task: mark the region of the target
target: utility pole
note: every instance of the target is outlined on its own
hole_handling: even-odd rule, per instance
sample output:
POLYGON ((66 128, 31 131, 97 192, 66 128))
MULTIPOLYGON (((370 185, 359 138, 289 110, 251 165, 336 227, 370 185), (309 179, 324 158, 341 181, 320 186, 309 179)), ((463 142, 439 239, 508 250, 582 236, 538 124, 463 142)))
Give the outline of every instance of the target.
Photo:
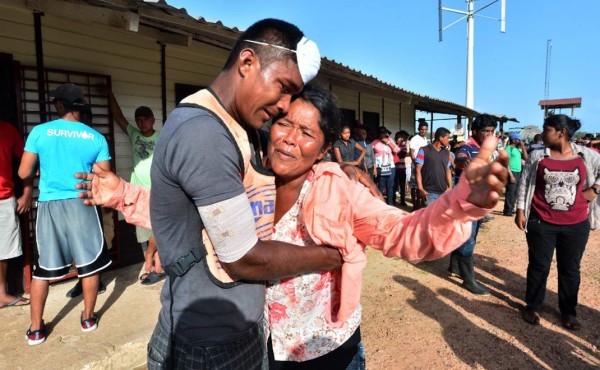
POLYGON ((442 6, 442 0, 438 0, 439 4, 439 42, 443 40, 442 36, 443 31, 456 24, 464 19, 467 19, 467 70, 466 93, 466 106, 471 109, 474 109, 474 23, 474 19, 476 15, 480 17, 487 18, 500 21, 500 31, 504 33, 505 31, 505 0, 495 0, 477 10, 476 11, 474 6, 475 0, 465 0, 467 4, 467 11, 448 8, 442 6), (481 11, 499 1, 501 2, 501 18, 499 19, 489 17, 478 14, 481 11), (464 15, 461 18, 444 27, 442 24, 442 11, 447 11, 464 15))
MULTIPOLYGON (((546 63, 545 76, 544 99, 544 100, 548 100, 549 98, 550 74, 551 51, 552 49, 552 40, 548 38, 547 42, 546 63)), ((544 108, 544 117, 547 117, 548 113, 548 109, 547 104, 544 108)))
POLYGON ((466 98, 466 106, 471 109, 474 109, 474 63, 474 0, 468 0, 467 27, 467 67, 466 98))

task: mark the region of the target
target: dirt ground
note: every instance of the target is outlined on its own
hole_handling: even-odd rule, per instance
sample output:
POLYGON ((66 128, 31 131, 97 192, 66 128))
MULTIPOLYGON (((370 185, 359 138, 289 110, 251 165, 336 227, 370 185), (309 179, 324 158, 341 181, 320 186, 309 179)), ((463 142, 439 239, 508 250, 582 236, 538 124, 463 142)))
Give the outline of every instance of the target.
MULTIPOLYGON (((369 369, 583 369, 600 368, 600 231, 592 231, 581 265, 582 279, 579 295, 578 318, 583 325, 580 331, 568 331, 561 326, 558 306, 556 265, 554 260, 548 281, 545 303, 541 311, 542 319, 540 326, 531 326, 520 319, 526 285, 527 247, 524 234, 515 226, 513 218, 494 211, 492 221, 485 223, 480 231, 475 252, 475 267, 478 280, 490 290, 491 296, 478 298, 460 287, 460 280, 449 277, 446 271, 450 258, 413 265, 401 260, 384 258, 376 251, 368 250, 369 262, 363 286, 363 317, 361 328, 369 369)), ((495 210, 502 210, 500 203, 495 210)))

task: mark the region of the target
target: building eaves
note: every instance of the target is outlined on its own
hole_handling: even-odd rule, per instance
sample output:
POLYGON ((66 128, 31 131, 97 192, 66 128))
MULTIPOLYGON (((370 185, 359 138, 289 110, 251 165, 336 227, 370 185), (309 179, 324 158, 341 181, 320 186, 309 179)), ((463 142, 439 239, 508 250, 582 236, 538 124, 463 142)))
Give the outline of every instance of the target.
MULTIPOLYGON (((191 17, 185 8, 177 8, 170 5, 164 0, 154 1, 132 0, 83 0, 90 5, 99 6, 122 11, 130 11, 138 14, 140 18, 140 24, 166 32, 187 35, 198 41, 207 42, 230 50, 243 31, 235 27, 227 27, 220 21, 209 21, 202 17, 191 17)), ((472 117, 478 114, 476 111, 456 103, 439 99, 409 91, 398 87, 333 60, 323 57, 320 78, 334 78, 338 81, 343 81, 347 85, 359 88, 368 93, 376 94, 408 104, 413 104, 418 109, 436 113, 455 114, 472 117)))
POLYGON ((477 116, 478 112, 456 103, 435 98, 406 90, 381 80, 371 75, 367 75, 358 70, 352 68, 334 60, 323 57, 322 62, 322 68, 320 75, 331 78, 334 77, 337 79, 349 81, 353 85, 360 86, 364 88, 373 88, 378 90, 383 90, 387 92, 388 97, 397 99, 402 102, 415 105, 417 109, 435 113, 454 114, 460 114, 467 117, 477 116))
POLYGON ((509 121, 519 123, 518 119, 514 117, 509 117, 505 115, 490 113, 485 113, 493 117, 498 121, 502 123, 505 123, 509 121))
POLYGON ((547 100, 543 100, 539 101, 538 105, 543 109, 547 107, 548 108, 577 108, 581 107, 582 100, 581 96, 576 98, 554 99, 547 100))

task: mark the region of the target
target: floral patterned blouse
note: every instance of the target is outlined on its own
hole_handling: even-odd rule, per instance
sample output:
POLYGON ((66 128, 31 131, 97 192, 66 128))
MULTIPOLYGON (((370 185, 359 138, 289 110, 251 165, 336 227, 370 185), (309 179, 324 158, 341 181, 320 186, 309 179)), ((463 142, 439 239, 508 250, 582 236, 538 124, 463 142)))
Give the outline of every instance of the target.
MULTIPOLYGON (((267 311, 264 316, 268 319, 275 360, 302 362, 322 356, 334 350, 344 343, 356 330, 360 323, 362 309, 360 305, 347 321, 339 328, 334 328, 331 324, 331 316, 337 312, 340 304, 340 270, 315 273, 311 273, 269 282, 267 285, 266 302, 267 311)), ((301 203, 310 186, 312 176, 309 176, 303 185, 299 198, 292 208, 281 218, 274 228, 272 239, 306 247, 318 247, 307 232, 302 216, 301 203)))

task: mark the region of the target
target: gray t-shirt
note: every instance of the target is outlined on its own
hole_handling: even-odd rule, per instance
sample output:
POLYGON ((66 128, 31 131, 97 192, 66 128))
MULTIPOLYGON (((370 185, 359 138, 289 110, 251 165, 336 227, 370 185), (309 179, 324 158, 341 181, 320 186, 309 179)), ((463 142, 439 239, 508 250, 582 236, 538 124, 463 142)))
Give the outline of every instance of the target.
POLYGON ((339 148, 342 161, 343 162, 352 162, 355 160, 354 157, 354 152, 356 144, 356 143, 353 139, 349 139, 348 143, 346 144, 340 139, 339 139, 334 143, 333 147, 335 148, 339 148))
MULTIPOLYGON (((172 112, 163 129, 156 145, 151 173, 152 182, 151 197, 151 220, 162 264, 169 266, 200 243, 202 230, 200 217, 197 207, 209 205, 235 197, 245 192, 240 175, 240 159, 235 141, 215 116, 203 109, 188 107, 179 107, 172 112)), ((211 279, 204 264, 200 263, 193 266, 187 274, 174 280, 173 288, 173 324, 176 337, 191 344, 213 344, 223 343, 237 338, 259 322, 263 314, 265 294, 265 286, 261 283, 244 283, 228 288, 219 287, 211 279)), ((159 324, 167 333, 171 325, 169 311, 171 296, 167 279, 161 293, 162 308, 159 317, 159 324)))

